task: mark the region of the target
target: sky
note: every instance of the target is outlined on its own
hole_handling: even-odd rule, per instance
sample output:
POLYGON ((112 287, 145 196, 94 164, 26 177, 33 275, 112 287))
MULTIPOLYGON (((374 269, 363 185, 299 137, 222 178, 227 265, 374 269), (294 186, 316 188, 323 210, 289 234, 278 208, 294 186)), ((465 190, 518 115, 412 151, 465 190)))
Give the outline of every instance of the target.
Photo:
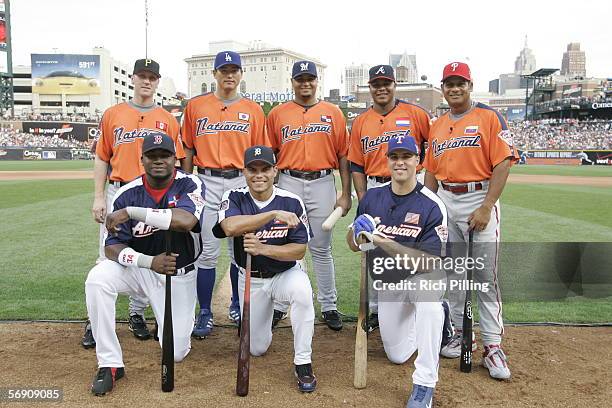
MULTIPOLYGON (((554 1, 514 0, 502 2, 482 1, 431 1, 389 0, 382 2, 354 0, 310 0, 306 2, 267 0, 194 1, 190 0, 148 0, 149 18, 148 55, 160 63, 162 76, 171 77, 179 91, 187 91, 187 57, 208 52, 208 41, 234 40, 248 43, 254 40, 289 49, 317 59, 326 64, 325 95, 332 88, 342 88, 341 74, 345 65, 364 63, 370 65, 388 63, 388 53, 416 53, 419 76, 427 74, 429 83, 439 84, 443 66, 450 61, 465 61, 470 64, 476 91, 487 91, 489 80, 513 71, 515 59, 523 47, 526 34, 538 68, 560 68, 562 56, 569 42, 579 42, 586 53, 587 77, 612 77, 612 30, 608 24, 612 15, 612 2, 588 0, 574 1, 558 0, 554 1)), ((130 65, 145 54, 145 0, 11 0, 13 65, 30 65, 30 53, 90 53, 93 46, 104 46, 113 57, 130 65)))

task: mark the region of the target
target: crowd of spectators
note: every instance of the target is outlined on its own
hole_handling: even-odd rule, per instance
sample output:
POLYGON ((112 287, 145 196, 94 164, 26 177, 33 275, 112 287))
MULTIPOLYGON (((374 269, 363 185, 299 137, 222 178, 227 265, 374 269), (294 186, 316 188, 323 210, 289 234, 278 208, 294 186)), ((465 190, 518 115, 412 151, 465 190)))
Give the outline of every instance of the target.
POLYGON ((612 95, 608 94, 600 94, 588 97, 584 96, 567 97, 544 102, 540 102, 536 104, 536 112, 542 112, 571 108, 584 108, 593 103, 606 103, 612 102, 612 95))
POLYGON ((63 114, 59 113, 55 114, 49 114, 25 113, 25 112, 14 116, 7 116, 3 117, 3 120, 12 121, 50 121, 73 122, 98 123, 101 119, 101 114, 63 114))
POLYGON ((521 150, 544 149, 598 149, 607 150, 612 149, 612 120, 601 120, 579 121, 575 119, 545 119, 538 121, 527 121, 510 123, 510 128, 513 134, 515 146, 521 150))
POLYGON ((59 148, 71 148, 90 149, 93 141, 82 141, 76 140, 70 137, 66 138, 63 138, 56 135, 51 136, 47 135, 38 135, 21 132, 17 130, 8 128, 0 129, 0 147, 27 147, 32 148, 36 147, 59 148))

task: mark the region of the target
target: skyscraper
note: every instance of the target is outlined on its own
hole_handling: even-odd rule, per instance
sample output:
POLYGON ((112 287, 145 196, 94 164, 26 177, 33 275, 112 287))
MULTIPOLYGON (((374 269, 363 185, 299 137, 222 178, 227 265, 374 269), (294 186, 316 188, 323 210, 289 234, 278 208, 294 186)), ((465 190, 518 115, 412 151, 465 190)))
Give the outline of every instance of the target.
POLYGON ((580 50, 580 43, 569 43, 567 46, 567 51, 563 54, 561 71, 561 75, 564 75, 572 77, 578 76, 582 77, 586 77, 586 63, 585 52, 580 50))
POLYGON ((515 66, 514 73, 520 75, 533 73, 536 69, 536 60, 534 55, 532 51, 528 46, 527 41, 527 36, 525 36, 525 41, 524 48, 520 52, 515 61, 515 66))
POLYGON ((410 55, 405 52, 402 54, 389 54, 389 64, 393 67, 396 72, 396 78, 397 82, 418 83, 418 73, 416 59, 416 55, 410 55))
POLYGON ((369 78, 368 74, 370 66, 365 64, 359 65, 353 65, 345 67, 344 79, 345 89, 345 95, 355 95, 358 85, 367 85, 369 78))

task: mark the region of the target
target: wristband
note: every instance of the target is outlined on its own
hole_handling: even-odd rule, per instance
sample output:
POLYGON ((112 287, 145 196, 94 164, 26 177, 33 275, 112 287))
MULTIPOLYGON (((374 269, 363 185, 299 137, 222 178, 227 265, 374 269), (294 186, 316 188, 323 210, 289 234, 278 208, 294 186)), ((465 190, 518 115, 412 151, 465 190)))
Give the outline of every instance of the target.
POLYGON ((148 225, 163 230, 168 230, 170 226, 172 218, 172 210, 168 209, 155 209, 139 207, 133 207, 129 206, 125 208, 130 218, 130 219, 143 222, 148 225))
POLYGON ((118 255, 118 262, 122 265, 127 267, 131 266, 135 266, 145 268, 151 268, 153 257, 140 253, 129 247, 125 247, 118 255))

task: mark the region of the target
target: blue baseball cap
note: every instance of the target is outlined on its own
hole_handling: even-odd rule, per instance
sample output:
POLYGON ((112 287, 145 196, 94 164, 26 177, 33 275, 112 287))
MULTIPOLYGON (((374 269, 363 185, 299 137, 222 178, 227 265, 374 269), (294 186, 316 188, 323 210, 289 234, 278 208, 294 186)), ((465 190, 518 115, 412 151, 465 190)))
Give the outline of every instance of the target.
POLYGON ((292 78, 294 79, 299 76, 303 74, 308 74, 318 78, 316 64, 310 61, 302 60, 304 61, 298 61, 294 63, 292 70, 292 78))
POLYGON ((214 69, 216 70, 223 66, 228 65, 235 65, 242 69, 240 56, 238 53, 231 51, 223 51, 216 54, 214 65, 214 69))
POLYGON ((388 144, 387 156, 393 152, 397 150, 406 150, 411 153, 415 155, 419 154, 418 148, 415 140, 412 136, 406 135, 399 135, 393 137, 389 139, 388 144))
POLYGON ((147 135, 143 138, 142 153, 144 154, 150 151, 159 149, 168 151, 174 155, 175 153, 175 146, 174 142, 171 137, 166 134, 162 132, 152 132, 147 135))
POLYGON ((368 83, 370 83, 377 79, 386 79, 391 81, 395 81, 394 70, 390 65, 377 65, 370 68, 369 73, 369 79, 368 83))

